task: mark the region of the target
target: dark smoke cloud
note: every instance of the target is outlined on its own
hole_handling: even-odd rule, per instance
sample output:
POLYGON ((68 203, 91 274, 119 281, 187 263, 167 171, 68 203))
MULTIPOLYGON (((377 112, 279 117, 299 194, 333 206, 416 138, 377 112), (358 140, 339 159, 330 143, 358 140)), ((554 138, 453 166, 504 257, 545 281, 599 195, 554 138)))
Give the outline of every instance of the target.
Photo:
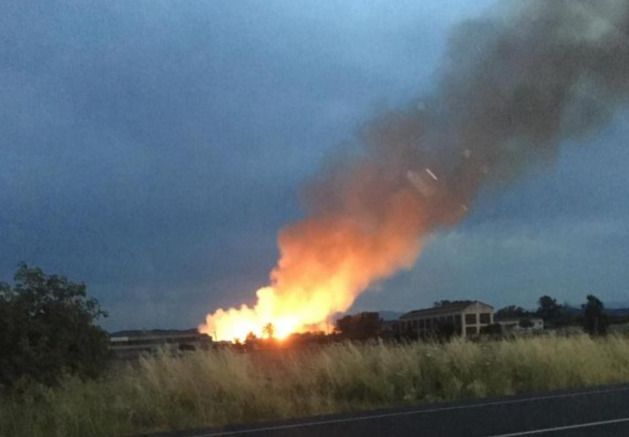
POLYGON ((562 140, 582 138, 599 130, 609 121, 617 108, 627 100, 629 88, 629 1, 520 1, 493 17, 463 23, 452 33, 446 59, 439 73, 440 81, 437 93, 421 99, 416 106, 385 114, 366 127, 362 137, 364 147, 358 156, 338 162, 308 188, 307 205, 313 215, 348 215, 368 226, 379 223, 392 196, 412 185, 419 199, 417 214, 423 217, 419 235, 441 226, 456 223, 466 212, 484 183, 507 183, 532 164, 554 160, 562 140))

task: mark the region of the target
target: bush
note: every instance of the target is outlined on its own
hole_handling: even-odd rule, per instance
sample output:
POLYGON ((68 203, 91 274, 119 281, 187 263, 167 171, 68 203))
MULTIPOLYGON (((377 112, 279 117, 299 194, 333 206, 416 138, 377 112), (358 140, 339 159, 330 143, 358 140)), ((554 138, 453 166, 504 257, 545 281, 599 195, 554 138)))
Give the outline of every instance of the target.
POLYGON ((609 321, 604 311, 604 304, 595 296, 591 294, 587 296, 587 303, 583 305, 584 317, 584 331, 591 335, 607 335, 609 321))
POLYGON ((62 276, 44 274, 43 270, 22 264, 15 274, 13 287, 3 282, 0 286, 0 387, 13 388, 19 380, 31 380, 48 385, 55 384, 64 373, 72 374, 82 377, 94 377, 103 369, 108 353, 108 337, 105 331, 94 324, 95 320, 105 315, 95 299, 87 298, 85 285, 81 283, 74 283, 62 276))

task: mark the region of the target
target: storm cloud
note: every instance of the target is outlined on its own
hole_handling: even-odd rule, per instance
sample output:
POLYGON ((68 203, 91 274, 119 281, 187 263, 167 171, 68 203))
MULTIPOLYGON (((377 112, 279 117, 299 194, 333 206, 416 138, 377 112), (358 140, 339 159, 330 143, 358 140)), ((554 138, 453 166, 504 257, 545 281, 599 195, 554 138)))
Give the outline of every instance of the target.
MULTIPOLYGON (((20 260, 84 281, 111 312, 107 327, 194 326, 207 309, 251 299, 251 291, 264 283, 277 255, 275 240, 277 229, 301 216, 298 192, 305 181, 311 180, 323 161, 377 112, 402 106, 419 95, 432 95, 440 85, 433 71, 447 53, 451 29, 461 21, 485 14, 487 4, 471 6, 464 2, 414 4, 336 2, 317 6, 296 2, 271 2, 263 9, 249 2, 178 3, 130 2, 11 2, 0 20, 0 97, 0 274, 6 281, 20 260)), ((621 170, 628 163, 622 138, 626 118, 620 115, 600 148, 590 149, 587 163, 579 154, 581 143, 571 152, 555 152, 559 174, 550 172, 514 183, 509 194, 489 193, 459 230, 465 242, 486 234, 478 229, 539 227, 540 237, 551 221, 569 226, 621 216, 625 210, 627 177, 621 170), (538 183, 558 192, 550 209, 540 207, 538 183)), ((418 306, 435 295, 420 282, 421 262, 417 269, 383 285, 388 293, 370 293, 360 305, 384 308, 418 306)), ((590 285, 606 277, 613 260, 626 252, 599 247, 592 262, 590 285)), ((465 251, 466 244, 437 236, 424 256, 427 265, 440 265, 453 255, 438 248, 455 245, 465 251)), ((523 301, 521 291, 510 293, 508 280, 498 286, 486 282, 482 298, 523 301)), ((440 295, 465 295, 473 266, 454 275, 440 295)), ((569 239, 576 262, 593 249, 575 235, 569 239)), ((563 294, 566 274, 560 271, 545 289, 563 294)), ((628 278, 620 273, 598 293, 622 288, 628 278)), ((506 279, 523 267, 519 257, 503 267, 506 279)), ((610 228, 614 241, 626 241, 626 227, 610 228)), ((489 249, 477 244, 478 258, 486 260, 489 249)))

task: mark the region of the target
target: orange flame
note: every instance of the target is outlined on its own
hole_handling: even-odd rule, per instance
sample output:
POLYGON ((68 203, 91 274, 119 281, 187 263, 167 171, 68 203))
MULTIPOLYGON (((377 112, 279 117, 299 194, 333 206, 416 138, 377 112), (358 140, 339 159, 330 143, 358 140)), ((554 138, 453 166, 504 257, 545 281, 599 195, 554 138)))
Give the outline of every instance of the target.
POLYGON ((255 306, 218 311, 208 316, 200 330, 221 339, 243 339, 249 331, 260 336, 271 322, 278 337, 320 326, 334 313, 347 310, 368 285, 412 264, 419 253, 422 235, 459 222, 485 182, 502 185, 521 174, 528 163, 556 157, 563 139, 578 140, 598 131, 613 119, 612 114, 626 104, 629 96, 627 35, 629 11, 625 1, 599 8, 599 2, 582 2, 577 9, 572 2, 533 2, 487 25, 486 19, 457 28, 451 39, 446 64, 441 67, 436 94, 427 96, 420 105, 382 114, 361 129, 357 144, 351 143, 338 162, 318 174, 309 203, 308 218, 283 230, 279 237, 280 259, 271 276, 271 286, 259 289, 255 306), (491 29, 491 37, 479 29, 491 29))
POLYGON ((388 198, 385 210, 375 215, 358 208, 350 212, 322 214, 308 218, 287 227, 279 235, 280 260, 271 274, 271 285, 257 290, 257 303, 252 307, 243 304, 240 308, 220 309, 206 317, 206 323, 199 327, 200 332, 206 333, 218 340, 244 340, 250 332, 260 337, 266 337, 265 326, 272 323, 274 338, 282 339, 295 332, 324 330, 331 315, 348 310, 358 295, 374 281, 385 277, 400 269, 412 266, 420 250, 418 238, 422 224, 418 213, 419 201, 417 194, 404 187, 388 198))

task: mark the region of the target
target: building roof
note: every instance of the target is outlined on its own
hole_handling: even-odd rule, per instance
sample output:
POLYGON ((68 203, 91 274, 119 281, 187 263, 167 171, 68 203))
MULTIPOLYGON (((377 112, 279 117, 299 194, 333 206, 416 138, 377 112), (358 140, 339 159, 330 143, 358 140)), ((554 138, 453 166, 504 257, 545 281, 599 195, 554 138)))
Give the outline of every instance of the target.
POLYGON ((473 305, 479 304, 493 309, 491 305, 478 301, 458 301, 450 303, 444 304, 436 307, 416 310, 410 311, 400 316, 400 320, 412 318, 435 316, 461 312, 473 305))
POLYGON ((124 330, 110 333, 110 338, 121 337, 135 337, 133 338, 142 337, 167 336, 190 335, 194 335, 198 334, 198 329, 193 328, 191 329, 180 330, 170 329, 162 329, 140 330, 124 330))
POLYGON ((517 323, 523 320, 534 322, 543 322, 543 318, 539 317, 528 317, 524 316, 522 317, 512 318, 502 319, 498 319, 497 318, 496 323, 517 323))

